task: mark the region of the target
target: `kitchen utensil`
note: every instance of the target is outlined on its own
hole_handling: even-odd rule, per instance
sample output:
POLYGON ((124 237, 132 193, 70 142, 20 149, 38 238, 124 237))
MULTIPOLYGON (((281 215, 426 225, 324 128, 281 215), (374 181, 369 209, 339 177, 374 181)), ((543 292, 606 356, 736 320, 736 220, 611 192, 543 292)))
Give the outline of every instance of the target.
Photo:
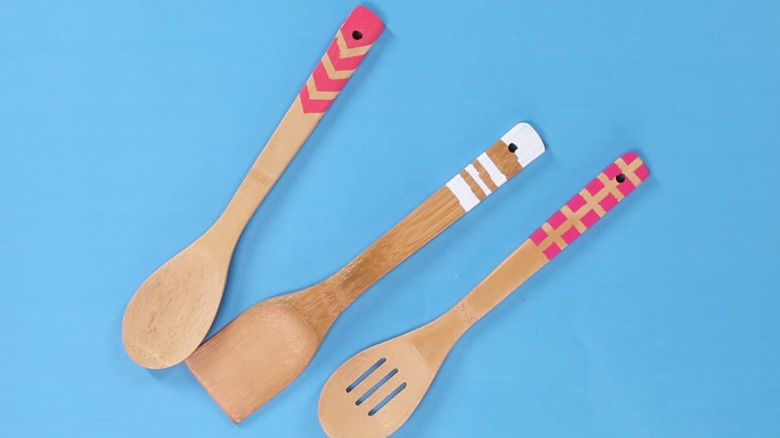
POLYGON ((321 424, 328 436, 335 438, 386 438, 407 421, 423 398, 447 355, 456 342, 469 328, 557 255, 629 194, 648 177, 649 171, 637 154, 628 153, 619 158, 556 213, 452 309, 433 322, 405 334, 362 351, 341 365, 328 380, 321 394, 319 405, 319 416, 321 424))
POLYGON ((352 11, 337 33, 335 38, 300 92, 222 214, 202 236, 159 268, 141 285, 128 304, 123 321, 122 336, 126 351, 135 362, 147 368, 166 368, 181 362, 195 350, 205 337, 215 317, 223 294, 231 258, 236 244, 250 218, 311 133, 379 36, 384 27, 382 21, 367 8, 360 6, 352 11))
POLYGON ((193 374, 235 423, 241 421, 285 388, 306 368, 333 322, 354 300, 386 274, 444 230, 544 152, 544 144, 529 124, 518 124, 503 137, 409 215, 340 271, 320 283, 300 291, 271 298, 252 307, 234 320, 200 347, 186 362, 193 374))

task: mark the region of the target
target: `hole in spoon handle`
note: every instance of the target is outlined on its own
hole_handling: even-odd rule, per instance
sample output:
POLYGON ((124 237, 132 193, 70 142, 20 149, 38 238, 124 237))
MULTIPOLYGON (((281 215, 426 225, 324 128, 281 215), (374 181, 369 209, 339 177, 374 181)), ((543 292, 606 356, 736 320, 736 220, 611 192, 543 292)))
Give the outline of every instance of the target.
POLYGON ((304 113, 325 113, 364 58, 384 29, 384 25, 380 18, 366 7, 358 6, 350 14, 340 28, 325 54, 301 90, 299 96, 304 113))
POLYGON ((649 170, 637 154, 632 152, 623 155, 610 165, 572 198, 545 223, 530 236, 530 240, 542 251, 548 260, 552 260, 569 245, 628 195, 649 176, 649 170))

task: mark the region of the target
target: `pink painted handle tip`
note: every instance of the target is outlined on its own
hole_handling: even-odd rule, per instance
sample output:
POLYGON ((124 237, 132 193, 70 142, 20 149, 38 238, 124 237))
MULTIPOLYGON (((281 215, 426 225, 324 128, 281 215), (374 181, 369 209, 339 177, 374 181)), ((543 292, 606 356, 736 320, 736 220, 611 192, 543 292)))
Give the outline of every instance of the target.
POLYGON ((362 62, 372 45, 378 38, 384 29, 384 25, 377 15, 367 8, 359 5, 352 12, 341 26, 323 58, 318 64, 299 94, 302 108, 305 113, 311 113, 324 114, 346 84, 353 73, 362 62))
POLYGON ((541 227, 530 236, 530 240, 541 249, 547 258, 551 260, 633 191, 649 177, 649 170, 640 157, 635 152, 630 152, 623 155, 612 163, 600 174, 589 183, 563 207, 559 210, 541 227))
POLYGON ((366 7, 362 6, 357 6, 351 13, 342 25, 340 30, 344 37, 346 44, 349 48, 371 44, 376 41, 384 29, 384 24, 380 18, 372 11, 366 7))

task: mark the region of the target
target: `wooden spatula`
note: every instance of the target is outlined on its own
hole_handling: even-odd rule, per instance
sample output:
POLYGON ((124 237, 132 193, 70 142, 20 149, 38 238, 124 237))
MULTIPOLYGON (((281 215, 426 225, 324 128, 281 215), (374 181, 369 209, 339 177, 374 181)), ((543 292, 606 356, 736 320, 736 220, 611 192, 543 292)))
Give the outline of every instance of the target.
POLYGON ((637 154, 628 153, 618 159, 574 197, 469 293, 460 303, 435 321, 398 337, 364 350, 341 365, 328 380, 321 394, 319 405, 319 419, 327 435, 334 438, 381 438, 390 436, 410 417, 426 393, 446 356, 457 341, 469 328, 571 243, 646 179, 650 173, 637 154))
POLYGON ((384 27, 380 19, 367 8, 360 6, 352 11, 337 33, 335 38, 284 117, 221 216, 199 239, 163 265, 144 282, 129 302, 123 321, 123 340, 126 351, 135 362, 147 368, 166 368, 181 362, 195 350, 205 337, 216 315, 225 285, 231 258, 236 244, 248 221, 325 113, 381 33, 384 27))
POLYGON ((185 363, 204 387, 235 423, 240 422, 290 384, 306 367, 317 350, 331 325, 344 309, 373 284, 457 220, 544 152, 544 144, 529 124, 519 124, 509 132, 409 215, 340 271, 318 284, 300 291, 271 298, 250 308, 206 342, 185 363))

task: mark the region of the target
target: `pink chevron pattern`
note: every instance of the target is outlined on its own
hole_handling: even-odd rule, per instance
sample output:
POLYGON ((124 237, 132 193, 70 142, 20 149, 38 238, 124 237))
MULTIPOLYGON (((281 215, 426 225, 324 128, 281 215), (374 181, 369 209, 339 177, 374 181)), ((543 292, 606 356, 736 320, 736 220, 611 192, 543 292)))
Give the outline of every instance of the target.
POLYGON ((544 253, 548 260, 552 260, 556 256, 649 177, 649 170, 637 154, 631 152, 621 156, 571 199, 544 224, 530 236, 530 240, 544 253))
POLYGON ((346 84, 354 71, 360 64, 372 46, 384 29, 384 24, 372 11, 362 6, 357 6, 340 28, 329 48, 300 92, 299 96, 304 113, 324 113, 335 99, 346 84))

